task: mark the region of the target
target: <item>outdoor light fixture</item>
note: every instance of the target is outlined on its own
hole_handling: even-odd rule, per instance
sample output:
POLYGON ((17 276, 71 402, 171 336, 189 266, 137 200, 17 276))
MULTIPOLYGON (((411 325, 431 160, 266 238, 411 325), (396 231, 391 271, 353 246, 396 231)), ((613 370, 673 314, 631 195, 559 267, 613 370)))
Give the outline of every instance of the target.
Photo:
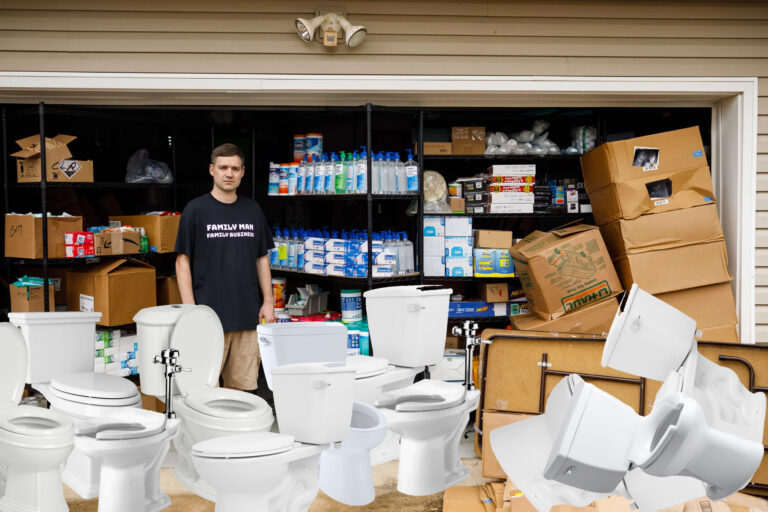
POLYGON ((367 35, 367 29, 363 26, 357 26, 353 25, 343 16, 333 12, 319 15, 309 20, 302 18, 296 18, 295 23, 296 30, 300 38, 305 42, 309 44, 315 39, 315 32, 320 28, 320 39, 325 46, 336 46, 338 43, 338 34, 343 30, 345 35, 343 42, 350 47, 356 47, 364 41, 367 35))

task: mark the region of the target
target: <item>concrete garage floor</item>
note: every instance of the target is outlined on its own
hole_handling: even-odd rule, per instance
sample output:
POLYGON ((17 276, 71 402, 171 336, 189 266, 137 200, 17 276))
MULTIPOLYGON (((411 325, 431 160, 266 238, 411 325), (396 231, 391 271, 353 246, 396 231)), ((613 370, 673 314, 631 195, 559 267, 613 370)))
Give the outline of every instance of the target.
MULTIPOLYGON (((345 506, 333 500, 320 491, 308 512, 436 512, 442 510, 443 493, 420 497, 415 497, 402 494, 397 491, 398 461, 392 461, 373 467, 373 475, 376 498, 373 503, 363 507, 345 506)), ((172 467, 166 467, 161 470, 160 480, 161 488, 172 500, 171 506, 164 510, 170 512, 214 512, 215 504, 191 493, 176 480, 172 467)), ((468 434, 460 446, 460 454, 464 463, 471 471, 470 477, 458 485, 477 485, 490 480, 482 477, 481 460, 473 455, 473 436, 468 434)), ((97 512, 98 499, 83 499, 65 485, 64 490, 65 498, 71 512, 97 512)), ((173 461, 173 452, 167 460, 173 461)))

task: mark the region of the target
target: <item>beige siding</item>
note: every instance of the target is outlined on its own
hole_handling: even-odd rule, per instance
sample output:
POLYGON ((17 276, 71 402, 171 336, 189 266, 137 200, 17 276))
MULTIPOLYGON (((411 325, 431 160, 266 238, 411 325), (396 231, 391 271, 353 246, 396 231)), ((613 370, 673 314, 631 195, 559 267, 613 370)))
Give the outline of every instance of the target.
POLYGON ((759 107, 757 153, 757 340, 768 341, 768 2, 757 1, 686 1, 545 0, 473 2, 450 0, 349 1, 325 3, 314 0, 275 1, 227 0, 212 2, 205 0, 6 0, 0 3, 0 70, 240 73, 279 73, 648 76, 759 76, 759 107), (305 45, 292 33, 295 16, 309 17, 319 5, 343 6, 352 22, 366 25, 369 39, 359 48, 328 50, 319 45, 305 45))

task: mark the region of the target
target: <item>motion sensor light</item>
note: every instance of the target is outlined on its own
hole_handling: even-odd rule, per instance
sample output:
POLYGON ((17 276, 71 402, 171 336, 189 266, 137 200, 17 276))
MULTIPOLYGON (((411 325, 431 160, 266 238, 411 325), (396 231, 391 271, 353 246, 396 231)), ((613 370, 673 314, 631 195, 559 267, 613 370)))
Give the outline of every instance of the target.
POLYGON ((297 33, 302 40, 308 44, 317 39, 327 46, 336 46, 336 35, 343 30, 345 34, 343 42, 350 47, 355 47, 361 44, 367 38, 367 29, 363 26, 357 26, 353 25, 344 17, 336 13, 330 12, 310 19, 300 18, 295 18, 295 26, 297 33), (320 31, 316 39, 315 32, 319 29, 320 31), (329 44, 329 40, 333 40, 333 44, 329 44))
POLYGON ((309 20, 302 18, 297 18, 295 21, 296 30, 299 36, 304 42, 309 43, 314 39, 314 34, 318 26, 320 26, 325 20, 327 16, 323 15, 321 16, 317 16, 309 20))
POLYGON ((366 39, 367 33, 367 29, 363 26, 353 26, 347 19, 343 17, 339 17, 339 22, 345 33, 345 42, 350 47, 355 47, 362 43, 366 39))

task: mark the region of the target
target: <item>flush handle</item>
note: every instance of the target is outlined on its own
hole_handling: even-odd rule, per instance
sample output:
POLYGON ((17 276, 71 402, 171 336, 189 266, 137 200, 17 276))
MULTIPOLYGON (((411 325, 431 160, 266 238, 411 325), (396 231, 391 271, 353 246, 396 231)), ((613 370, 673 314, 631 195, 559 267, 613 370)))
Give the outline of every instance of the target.
POLYGON ((313 384, 313 388, 319 390, 326 388, 331 386, 331 383, 324 381, 315 381, 313 384))
POLYGON ((417 304, 408 304, 406 307, 406 311, 411 312, 418 312, 426 309, 427 308, 423 305, 417 304))

